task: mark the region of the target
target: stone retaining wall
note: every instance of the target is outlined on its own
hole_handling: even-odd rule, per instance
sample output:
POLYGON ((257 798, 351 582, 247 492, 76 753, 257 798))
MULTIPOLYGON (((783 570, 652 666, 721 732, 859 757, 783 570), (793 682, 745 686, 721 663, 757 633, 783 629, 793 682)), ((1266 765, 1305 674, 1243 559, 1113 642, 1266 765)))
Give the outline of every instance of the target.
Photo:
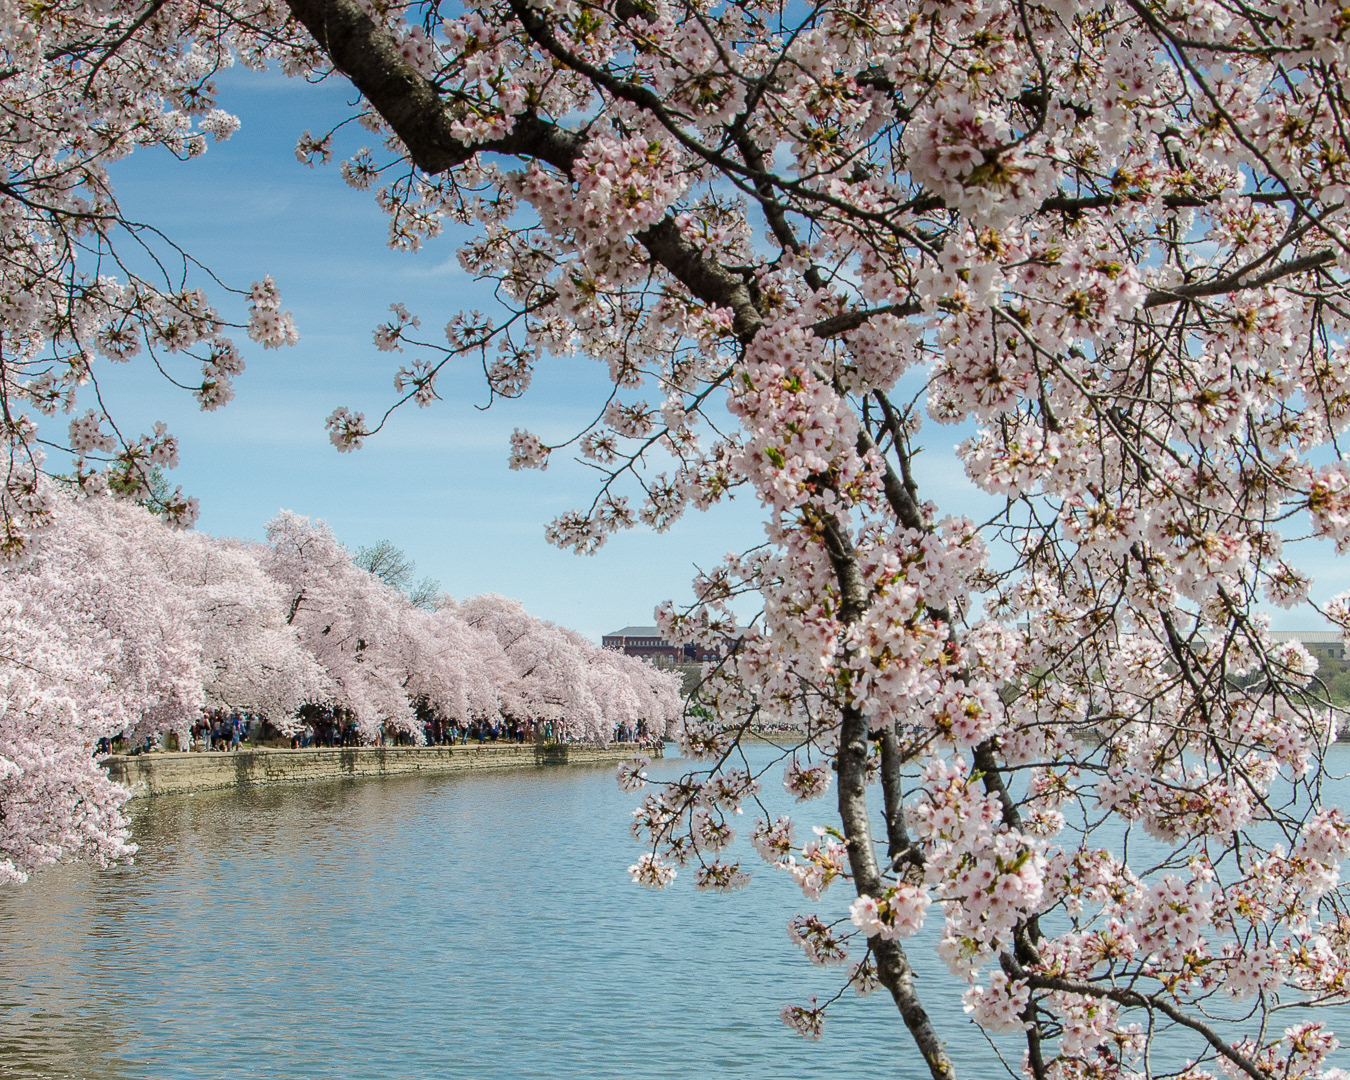
MULTIPOLYGON (((103 760, 111 778, 132 788, 134 798, 242 785, 422 773, 428 774, 499 768, 616 763, 639 751, 634 744, 613 744, 607 747, 579 744, 495 744, 426 747, 381 747, 286 749, 249 749, 230 752, 154 753, 138 755, 111 755, 103 760)), ((647 757, 661 757, 660 745, 641 749, 647 757)))

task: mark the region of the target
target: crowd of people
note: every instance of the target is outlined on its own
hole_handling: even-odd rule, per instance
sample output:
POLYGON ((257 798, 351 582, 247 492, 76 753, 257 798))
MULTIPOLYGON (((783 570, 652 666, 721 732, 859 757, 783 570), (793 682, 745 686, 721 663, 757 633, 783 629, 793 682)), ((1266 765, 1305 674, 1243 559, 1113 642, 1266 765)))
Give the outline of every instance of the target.
MULTIPOLYGON (((187 746, 169 746, 177 741, 173 734, 157 738, 150 735, 128 747, 122 740, 101 739, 95 748, 98 755, 116 751, 137 754, 173 748, 195 752, 229 752, 264 746, 298 749, 367 746, 354 721, 341 710, 310 708, 301 711, 306 714, 299 729, 282 733, 263 717, 244 712, 208 708, 190 729, 187 746)), ((477 719, 467 722, 434 718, 423 721, 420 741, 413 732, 395 728, 380 731, 377 745, 413 746, 446 746, 495 743, 572 742, 576 740, 563 724, 547 719, 477 719)), ((609 742, 646 744, 654 739, 645 719, 632 724, 617 722, 609 742)))
POLYGON ((205 710, 201 719, 191 730, 191 749, 216 751, 239 750, 246 741, 253 741, 261 731, 264 722, 261 718, 248 714, 231 713, 224 710, 205 710))

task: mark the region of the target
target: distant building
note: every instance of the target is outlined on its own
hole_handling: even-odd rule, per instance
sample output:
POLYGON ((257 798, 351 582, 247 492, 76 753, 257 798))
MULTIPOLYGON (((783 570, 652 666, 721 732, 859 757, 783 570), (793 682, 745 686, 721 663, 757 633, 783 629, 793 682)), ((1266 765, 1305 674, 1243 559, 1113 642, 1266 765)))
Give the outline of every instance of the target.
POLYGON ((602 647, 618 650, 628 655, 652 659, 661 659, 676 663, 695 663, 719 659, 719 653, 694 645, 677 646, 667 641, 655 626, 629 626, 602 636, 602 647))
POLYGON ((1343 634, 1339 631, 1271 631, 1268 636, 1277 643, 1282 643, 1296 640, 1302 643, 1309 652, 1320 657, 1339 660, 1345 660, 1345 647, 1343 634))

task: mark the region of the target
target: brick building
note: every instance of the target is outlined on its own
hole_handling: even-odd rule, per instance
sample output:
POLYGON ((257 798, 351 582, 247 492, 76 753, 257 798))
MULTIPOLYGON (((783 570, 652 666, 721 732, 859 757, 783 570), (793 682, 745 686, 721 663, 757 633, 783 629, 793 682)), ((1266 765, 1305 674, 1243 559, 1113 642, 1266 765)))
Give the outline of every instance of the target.
POLYGON ((619 650, 628 655, 668 661, 674 663, 694 663, 719 659, 718 653, 693 645, 678 646, 667 641, 655 626, 628 626, 601 637, 603 647, 619 650))

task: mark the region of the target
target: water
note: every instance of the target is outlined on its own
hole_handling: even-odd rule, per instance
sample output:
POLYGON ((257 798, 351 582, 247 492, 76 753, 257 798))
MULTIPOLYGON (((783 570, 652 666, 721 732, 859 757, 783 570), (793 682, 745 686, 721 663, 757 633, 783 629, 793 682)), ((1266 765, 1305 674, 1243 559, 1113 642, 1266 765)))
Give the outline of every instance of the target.
MULTIPOLYGON (((672 889, 656 895, 629 885, 625 869, 639 851, 625 829, 634 798, 617 790, 611 768, 568 767, 475 776, 414 777, 255 788, 153 799, 135 803, 136 864, 105 872, 78 865, 46 871, 21 888, 0 890, 0 1077, 99 1080, 406 1078, 608 1078, 636 1080, 729 1076, 766 1079, 918 1077, 923 1071, 887 994, 846 998, 831 1011, 823 1043, 805 1043, 777 1020, 781 1003, 835 993, 843 973, 812 968, 785 938, 785 920, 807 907, 787 876, 760 869, 748 890, 724 897, 694 893, 686 871, 672 889)), ((960 989, 926 947, 913 949, 926 1002, 965 1076, 995 1077, 1001 1069, 960 1009, 960 989)), ((847 911, 844 887, 825 894, 840 915, 847 911)), ((681 762, 656 763, 656 775, 675 773, 681 762)))

